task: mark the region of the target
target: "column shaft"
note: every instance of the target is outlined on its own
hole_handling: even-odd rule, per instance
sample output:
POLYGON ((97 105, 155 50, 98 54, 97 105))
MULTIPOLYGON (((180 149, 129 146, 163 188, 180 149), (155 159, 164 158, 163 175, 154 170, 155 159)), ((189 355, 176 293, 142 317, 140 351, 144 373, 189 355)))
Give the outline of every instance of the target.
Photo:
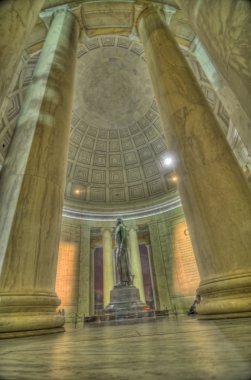
POLYGON ((14 73, 21 56, 26 40, 33 28, 43 4, 45 0, 38 0, 34 1, 26 0, 18 1, 20 0, 6 0, 1 2, 0 7, 0 36, 1 34, 0 43, 0 117, 1 119, 2 112, 1 108, 8 91, 14 73))
MULTIPOLYGON (((177 0, 180 7, 187 15, 194 30, 205 47, 218 71, 228 83, 229 91, 224 90, 224 96, 223 103, 232 117, 232 113, 239 114, 239 120, 235 125, 243 141, 251 152, 251 130, 250 126, 251 114, 251 110, 250 106, 251 100, 251 83, 250 62, 250 49, 245 48, 250 45, 251 31, 251 19, 250 2, 245 0, 220 0, 216 1, 206 0, 201 1, 197 0, 188 1, 184 0, 177 0), (232 90, 236 99, 230 94, 232 90)), ((218 91, 221 92, 222 83, 218 91)))
POLYGON ((151 222, 149 225, 149 231, 150 235, 151 247, 153 266, 153 275, 155 282, 156 286, 155 291, 156 289, 156 309, 163 309, 168 308, 169 312, 172 308, 168 285, 168 280, 166 274, 166 270, 161 247, 159 234, 158 230, 158 226, 156 222, 151 222))
POLYGON ((112 246, 112 242, 111 231, 108 229, 104 229, 103 232, 103 306, 105 307, 109 304, 110 300, 110 292, 113 288, 114 284, 113 273, 113 265, 112 246))
POLYGON ((131 270, 134 275, 134 286, 139 289, 140 296, 140 300, 145 303, 145 295, 143 282, 142 269, 140 256, 139 245, 138 246, 137 230, 134 228, 130 228, 129 233, 130 252, 131 266, 131 270))
POLYGON ((200 314, 208 317, 232 315, 244 316, 251 314, 250 296, 251 276, 251 258, 250 254, 251 240, 251 201, 250 192, 247 184, 213 114, 210 109, 194 77, 167 26, 154 8, 149 8, 142 13, 138 23, 139 33, 142 40, 165 133, 169 149, 173 152, 176 162, 180 194, 201 276, 200 292, 204 298, 199 309, 200 314))
POLYGON ((90 269, 91 271, 90 264, 90 227, 87 225, 81 225, 81 243, 80 260, 79 283, 78 306, 78 314, 81 315, 86 315, 86 316, 90 314, 90 269))
POLYGON ((28 90, 15 133, 2 173, 0 191, 0 230, 2 238, 0 245, 0 267, 1 273, 0 280, 1 298, 0 311, 7 314, 2 314, 0 331, 12 331, 43 330, 57 328, 63 325, 63 318, 54 312, 59 302, 55 293, 55 281, 63 199, 65 182, 69 132, 71 121, 71 115, 76 52, 78 37, 78 23, 71 13, 65 10, 55 14, 33 77, 33 81, 28 90))

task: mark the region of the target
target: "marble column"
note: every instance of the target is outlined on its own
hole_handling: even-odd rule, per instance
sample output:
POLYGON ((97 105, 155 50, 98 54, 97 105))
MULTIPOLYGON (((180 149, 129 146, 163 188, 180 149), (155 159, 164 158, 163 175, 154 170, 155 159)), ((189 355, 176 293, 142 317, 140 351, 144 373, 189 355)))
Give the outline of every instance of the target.
POLYGON ((92 234, 92 230, 91 228, 90 235, 91 233, 90 240, 90 256, 91 254, 90 260, 91 258, 90 267, 90 300, 89 305, 90 311, 90 315, 94 315, 95 311, 95 280, 94 276, 95 258, 95 250, 97 247, 93 238, 92 234))
MULTIPOLYGON (((204 46, 201 42, 198 37, 195 37, 189 49, 190 53, 194 55, 198 61, 219 99, 222 103, 228 114, 230 118, 230 121, 236 129, 241 138, 242 143, 248 151, 251 157, 251 119, 244 110, 237 96, 231 88, 227 80, 223 76, 219 67, 215 65, 215 63, 208 53, 204 46)), ((235 149, 232 145, 233 151, 235 149)))
POLYGON ((148 255, 149 262, 150 266, 150 275, 152 288, 153 300, 154 304, 154 308, 157 309, 156 289, 156 282, 154 278, 154 274, 152 266, 152 254, 150 242, 146 243, 145 243, 148 255))
POLYGON ((65 183, 69 133, 71 122, 71 116, 76 53, 79 31, 79 26, 74 16, 65 9, 54 15, 42 52, 33 76, 33 80, 27 92, 10 149, 1 174, 0 195, 0 317, 0 332, 4 335, 13 331, 12 335, 20 335, 48 333, 62 330, 64 318, 56 313, 56 307, 61 303, 55 292, 55 282, 63 200, 65 183))
POLYGON ((168 279, 167 279, 165 263, 162 252, 160 239, 158 230, 158 226, 157 222, 152 221, 152 222, 148 224, 151 244, 151 249, 153 266, 152 271, 153 269, 153 275, 155 287, 156 303, 156 309, 164 309, 168 308, 170 312, 172 309, 171 300, 168 285, 168 279))
MULTIPOLYGON (((250 48, 249 50, 251 35, 251 15, 250 2, 245 0, 219 0, 215 1, 207 0, 176 0, 187 17, 218 71, 222 76, 229 86, 228 91, 221 82, 218 84, 219 90, 216 92, 223 93, 223 102, 231 117, 234 116, 233 121, 245 145, 251 152, 251 130, 250 126, 251 114, 251 93, 250 48), (238 118, 237 123, 234 120, 238 118), (231 92, 235 95, 234 98, 231 92)), ((215 82, 215 75, 212 81, 215 82)))
POLYGON ((103 307, 106 307, 110 302, 110 291, 114 288, 113 267, 112 243, 112 241, 111 230, 107 228, 104 228, 103 231, 103 285, 103 307))
POLYGON ((131 270, 134 276, 134 286, 139 289, 140 296, 140 300, 145 303, 145 295, 143 282, 142 269, 140 255, 137 234, 137 230, 134 226, 129 229, 129 238, 130 252, 131 270))
POLYGON ((0 118, 3 113, 2 106, 10 86, 14 74, 24 48, 24 45, 32 30, 38 17, 40 11, 45 0, 38 0, 34 1, 28 0, 5 0, 0 3, 0 83, 0 118))
POLYGON ((251 241, 251 193, 226 140, 195 79, 167 26, 155 8, 149 7, 140 16, 138 22, 138 30, 143 44, 156 97, 169 149, 173 153, 178 177, 178 186, 198 265, 201 278, 199 291, 204 300, 198 309, 201 318, 213 318, 243 316, 251 315, 251 257, 250 253, 251 241))
POLYGON ((85 315, 87 316, 90 315, 90 269, 91 271, 90 264, 90 226, 82 223, 81 228, 81 238, 80 257, 79 280, 78 306, 78 314, 82 316, 85 315))

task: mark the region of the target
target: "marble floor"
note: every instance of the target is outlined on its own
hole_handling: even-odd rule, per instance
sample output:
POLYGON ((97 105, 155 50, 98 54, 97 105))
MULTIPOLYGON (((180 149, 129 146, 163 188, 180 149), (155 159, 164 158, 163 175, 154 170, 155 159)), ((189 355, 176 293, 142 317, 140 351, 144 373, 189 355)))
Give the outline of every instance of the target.
POLYGON ((0 380, 7 380, 74 379, 96 380, 142 380, 198 380, 251 380, 251 319, 207 321, 201 321, 188 317, 179 317, 139 324, 95 327, 79 326, 75 329, 73 325, 66 325, 66 333, 54 334, 45 336, 13 339, 4 340, 0 341, 0 380))

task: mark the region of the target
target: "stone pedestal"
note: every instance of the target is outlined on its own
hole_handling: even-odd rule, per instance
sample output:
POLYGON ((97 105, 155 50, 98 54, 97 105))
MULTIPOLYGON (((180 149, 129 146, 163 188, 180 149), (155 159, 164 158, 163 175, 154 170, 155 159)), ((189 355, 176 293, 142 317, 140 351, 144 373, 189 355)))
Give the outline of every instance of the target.
POLYGON ((133 286, 124 286, 119 287, 115 287, 111 290, 110 295, 110 302, 108 306, 106 307, 104 311, 111 312, 125 312, 141 310, 145 305, 140 299, 140 294, 139 289, 133 286))

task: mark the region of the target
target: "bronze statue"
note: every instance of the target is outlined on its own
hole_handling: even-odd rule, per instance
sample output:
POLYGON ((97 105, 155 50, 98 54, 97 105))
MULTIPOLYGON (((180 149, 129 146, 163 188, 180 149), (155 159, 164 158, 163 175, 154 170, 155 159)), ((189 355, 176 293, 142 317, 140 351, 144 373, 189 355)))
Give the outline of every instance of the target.
POLYGON ((117 246, 115 252, 116 267, 118 279, 117 285, 115 286, 127 286, 132 285, 132 277, 130 269, 130 264, 128 252, 127 247, 127 243, 126 228, 121 218, 118 218, 117 220, 115 232, 115 238, 117 246))

